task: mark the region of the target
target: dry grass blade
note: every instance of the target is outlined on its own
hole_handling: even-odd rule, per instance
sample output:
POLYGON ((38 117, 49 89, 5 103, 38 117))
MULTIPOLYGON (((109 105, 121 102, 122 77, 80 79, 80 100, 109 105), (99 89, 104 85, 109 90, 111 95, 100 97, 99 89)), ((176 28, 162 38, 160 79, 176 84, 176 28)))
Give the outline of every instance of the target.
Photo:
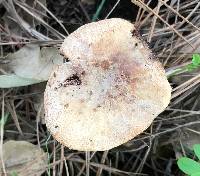
POLYGON ((88 22, 92 22, 91 21, 90 17, 86 10, 81 1, 78 1, 79 5, 82 10, 84 14, 87 19, 88 22))
MULTIPOLYGON (((170 6, 165 2, 163 0, 159 0, 159 2, 161 2, 163 4, 173 12, 177 15, 184 21, 186 22, 192 26, 197 30, 200 31, 200 29, 192 23, 187 19, 189 17, 186 18, 184 17, 178 12, 170 6)), ((198 8, 200 4, 200 1, 197 5, 198 8)))
POLYGON ((2 105, 1 109, 2 111, 1 115, 0 128, 1 129, 0 132, 0 152, 1 162, 3 174, 5 174, 5 176, 7 176, 6 169, 5 170, 5 165, 2 153, 3 153, 3 145, 4 129, 4 122, 5 118, 4 120, 5 116, 4 109, 5 105, 4 98, 4 90, 2 90, 2 105))
POLYGON ((13 1, 11 0, 7 1, 9 2, 5 1, 2 2, 2 3, 4 7, 5 7, 7 11, 11 16, 13 20, 14 21, 15 21, 19 24, 21 28, 28 32, 29 34, 30 35, 37 38, 37 39, 42 40, 51 40, 50 38, 40 33, 34 29, 26 22, 19 16, 14 7, 13 1))
POLYGON ((64 26, 60 21, 61 20, 58 20, 56 16, 50 11, 38 0, 36 0, 37 4, 39 4, 48 14, 49 12, 49 16, 50 14, 52 18, 55 19, 55 20, 62 28, 66 33, 68 36, 69 34, 69 33, 64 26))
POLYGON ((136 171, 136 172, 140 173, 142 170, 146 161, 148 156, 151 149, 152 142, 152 138, 150 137, 149 139, 150 143, 144 157, 143 158, 141 162, 136 171))
POLYGON ((138 0, 142 5, 150 11, 158 18, 172 30, 181 38, 186 42, 194 49, 194 46, 183 36, 171 25, 169 24, 161 17, 155 12, 154 11, 154 10, 149 7, 147 6, 149 5, 147 5, 143 2, 140 0, 138 0))
POLYGON ((52 175, 55 176, 56 176, 56 165, 54 164, 56 160, 56 149, 55 145, 56 141, 54 139, 53 144, 53 165, 54 163, 53 167, 53 171, 52 175))
MULTIPOLYGON (((158 137, 165 134, 168 134, 182 128, 186 127, 200 124, 200 121, 191 121, 193 122, 189 122, 181 125, 175 125, 177 126, 173 128, 172 126, 172 128, 164 129, 163 131, 159 132, 156 133, 151 135, 147 135, 147 136, 136 139, 133 140, 133 142, 139 141, 142 140, 151 138, 154 139, 156 137, 158 137)), ((198 113, 199 115, 199 112, 198 113)))
MULTIPOLYGON (((143 6, 136 0, 132 0, 131 2, 137 5, 138 7, 139 5, 140 10, 139 8, 138 15, 136 21, 139 28, 144 25, 147 21, 153 14, 150 10, 149 14, 141 21, 142 17, 144 16, 145 10, 148 11, 149 10, 143 7, 145 6, 143 6), (142 14, 139 15, 139 12, 142 14), (143 11, 142 10, 143 8, 144 10, 143 11), (139 11, 142 11, 143 12, 141 12, 139 11)), ((147 6, 149 5, 151 1, 148 1, 147 6)), ((154 9, 151 10, 155 11, 156 10, 156 6, 154 9)), ((165 0, 166 3, 168 0, 165 0)))
MULTIPOLYGON (((147 11, 148 9, 141 4, 138 0, 132 0, 130 1, 139 7, 139 8, 144 10, 147 11)), ((149 4, 152 0, 149 0, 147 3, 148 6, 149 4)), ((143 17, 143 11, 140 16, 140 19, 142 15, 143 17)), ((137 21, 139 21, 141 20, 138 20, 139 19, 139 15, 137 20, 137 21)), ((139 12, 141 12, 140 10, 139 12)))
POLYGON ((174 98, 178 96, 187 90, 196 85, 200 83, 200 74, 199 74, 195 76, 184 83, 177 87, 172 90, 173 91, 172 98, 174 98))
POLYGON ((69 174, 69 170, 65 157, 64 160, 66 171, 66 176, 71 176, 69 174))
POLYGON ((90 152, 88 151, 85 152, 86 157, 85 161, 86 167, 86 176, 89 176, 90 174, 90 152))
MULTIPOLYGON (((108 151, 105 151, 102 156, 101 161, 100 163, 103 164, 105 163, 106 158, 108 154, 108 151)), ((98 170, 96 176, 101 176, 102 172, 102 168, 98 168, 98 170)))
POLYGON ((198 84, 200 83, 200 79, 197 80, 185 87, 180 90, 177 90, 177 91, 173 93, 172 98, 171 96, 172 99, 182 94, 188 90, 192 88, 198 84))
POLYGON ((43 102, 42 102, 39 107, 36 118, 36 124, 37 136, 37 140, 39 148, 40 148, 40 144, 39 133, 39 123, 42 111, 44 104, 43 106, 43 102))
POLYGON ((41 40, 39 39, 37 40, 34 39, 26 42, 22 41, 16 42, 12 41, 8 42, 4 42, 0 43, 0 46, 12 45, 27 44, 37 44, 42 46, 51 45, 61 44, 63 41, 64 40, 41 40))
POLYGON ((117 0, 117 1, 113 7, 110 11, 105 18, 106 19, 107 19, 117 6, 120 2, 120 0, 117 0))
MULTIPOLYGON (((142 10, 139 20, 139 22, 140 22, 144 15, 146 11, 148 11, 148 9, 147 9, 142 5, 139 3, 141 2, 139 2, 136 0, 134 0, 134 3, 138 4, 136 5, 140 4, 140 5, 139 6, 142 10)), ((149 6, 149 4, 150 4, 152 0, 150 0, 147 2, 147 6, 149 6)), ((149 16, 153 15, 153 12, 152 15, 151 12, 148 13, 151 14, 151 15, 149 16)), ((156 10, 156 6, 155 8, 152 10, 156 10)), ((139 25, 140 25, 141 24, 139 24, 139 25)))
POLYGON ((190 126, 195 125, 196 125, 200 124, 200 121, 192 121, 194 122, 189 122, 181 125, 177 125, 177 126, 173 128, 167 129, 164 131, 157 133, 153 135, 154 137, 168 133, 176 130, 181 128, 190 126))
MULTIPOLYGON (((199 39, 200 35, 199 31, 192 31, 192 33, 187 36, 188 40, 192 42, 195 41, 194 43, 195 49, 195 51, 198 47, 199 49, 199 43, 200 43, 199 39)), ((187 53, 192 53, 191 54, 193 53, 188 51, 191 51, 189 50, 185 47, 183 47, 180 52, 181 54, 182 52, 185 54, 187 54, 182 51, 184 51, 184 49, 187 49, 185 51, 187 51, 187 53)), ((180 48, 185 45, 184 44, 184 43, 183 42, 179 44, 174 48, 180 48)))
MULTIPOLYGON (((188 14, 188 16, 186 18, 187 20, 191 18, 193 16, 191 15, 195 15, 194 14, 198 9, 200 7, 200 3, 198 1, 198 3, 195 7, 195 8, 191 10, 190 14, 188 14)), ((184 20, 180 25, 181 27, 184 23, 184 20)))
POLYGON ((85 171, 86 164, 84 163, 81 168, 78 174, 76 175, 79 176, 80 176, 84 174, 84 169, 85 171))
POLYGON ((58 39, 62 39, 66 37, 65 36, 59 32, 49 25, 39 16, 34 12, 32 12, 28 9, 21 3, 17 1, 15 3, 24 10, 30 15, 34 17, 34 18, 40 22, 45 26, 56 36, 57 36, 58 39))
POLYGON ((64 162, 63 164, 64 160, 64 147, 65 146, 61 145, 61 157, 60 161, 61 159, 60 168, 59 176, 62 176, 63 172, 63 166, 64 162))
POLYGON ((170 111, 179 112, 188 113, 195 114, 199 115, 200 113, 200 111, 196 111, 188 110, 180 109, 170 108, 165 109, 168 111, 169 110, 170 111))
MULTIPOLYGON (((156 23, 157 17, 158 16, 154 16, 153 19, 153 20, 150 32, 148 38, 148 42, 150 43, 153 35, 156 23)), ((161 3, 159 2, 156 8, 156 10, 155 10, 157 15, 158 15, 159 11, 160 11, 161 3)))
MULTIPOLYGON (((147 174, 138 173, 128 172, 117 169, 110 166, 105 165, 96 163, 94 162, 90 162, 90 165, 98 168, 102 168, 102 169, 112 173, 118 174, 116 173, 127 175, 134 175, 143 176, 147 176, 147 174)), ((73 158, 69 158, 65 160, 75 161, 74 162, 84 163, 85 161, 81 159, 73 158)))
POLYGON ((22 135, 23 136, 24 135, 21 129, 18 119, 15 108, 14 103, 13 101, 9 102, 6 102, 6 106, 12 117, 17 129, 18 129, 18 130, 21 136, 22 135))

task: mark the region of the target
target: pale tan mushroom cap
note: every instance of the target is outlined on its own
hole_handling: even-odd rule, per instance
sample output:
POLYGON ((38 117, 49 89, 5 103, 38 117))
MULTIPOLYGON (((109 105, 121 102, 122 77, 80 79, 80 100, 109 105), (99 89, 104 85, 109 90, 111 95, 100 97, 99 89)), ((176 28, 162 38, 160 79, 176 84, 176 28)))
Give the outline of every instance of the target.
POLYGON ((152 122, 154 118, 166 108, 170 100, 171 94, 171 88, 166 78, 164 70, 161 65, 153 56, 150 50, 145 42, 141 40, 133 24, 122 19, 114 18, 91 23, 84 25, 67 37, 61 47, 61 53, 71 61, 59 66, 52 72, 46 88, 44 101, 46 117, 46 124, 52 135, 60 142, 69 148, 84 151, 100 151, 107 150, 120 145, 126 142, 145 130, 152 122))

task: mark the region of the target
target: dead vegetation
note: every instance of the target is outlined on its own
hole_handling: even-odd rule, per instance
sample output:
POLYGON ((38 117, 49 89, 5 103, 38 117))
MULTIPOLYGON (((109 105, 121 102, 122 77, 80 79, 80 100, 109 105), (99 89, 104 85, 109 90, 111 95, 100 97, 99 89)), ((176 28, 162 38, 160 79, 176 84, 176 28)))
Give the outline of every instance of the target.
MULTIPOLYGON (((41 75, 41 69, 48 71, 49 67, 49 63, 53 63, 51 58, 58 53, 53 53, 47 56, 41 56, 45 51, 47 47, 59 48, 61 43, 66 35, 85 23, 92 21, 94 13, 100 19, 115 17, 120 17, 133 21, 137 25, 145 40, 149 42, 151 47, 165 67, 167 75, 174 72, 177 69, 191 62, 192 53, 200 53, 200 41, 199 37, 200 33, 200 4, 199 0, 157 0, 159 1, 126 0, 106 1, 97 15, 97 10, 102 1, 84 0, 77 1, 30 0, 2 0, 0 6, 0 87, 9 87, 0 90, 1 110, 0 153, 2 153, 3 148, 3 143, 9 140, 20 140, 29 142, 36 145, 41 148, 47 153, 48 161, 46 165, 46 172, 42 175, 98 175, 152 175, 177 176, 182 174, 178 169, 176 163, 177 158, 184 155, 191 155, 191 146, 196 143, 200 143, 199 129, 200 125, 200 70, 197 69, 191 72, 186 72, 176 75, 170 77, 169 80, 173 89, 171 102, 167 109, 155 119, 150 128, 136 138, 125 144, 109 151, 102 152, 88 153, 73 151, 63 147, 52 138, 45 127, 43 107, 43 94, 46 80, 48 73, 41 75), (12 53, 16 54, 21 48, 35 46, 38 53, 37 57, 30 55, 30 52, 26 53, 27 60, 32 60, 32 65, 27 65, 25 59, 20 60, 21 56, 13 59, 12 53), (19 87, 13 89, 13 80, 17 81, 19 87), (34 60, 36 58, 40 66, 39 69, 34 60), (33 65, 35 73, 29 71, 33 65), (37 84, 31 85, 37 82, 43 82, 37 84), (36 77, 40 74, 40 78, 36 77)), ((16 167, 16 163, 7 164, 1 156, 1 173, 6 174, 12 167, 16 167)))

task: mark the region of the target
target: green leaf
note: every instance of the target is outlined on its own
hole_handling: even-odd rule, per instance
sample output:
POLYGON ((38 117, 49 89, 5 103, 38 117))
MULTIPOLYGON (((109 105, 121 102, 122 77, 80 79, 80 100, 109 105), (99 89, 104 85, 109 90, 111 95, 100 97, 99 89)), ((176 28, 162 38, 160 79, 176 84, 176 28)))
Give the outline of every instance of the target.
POLYGON ((6 123, 8 119, 9 113, 7 113, 3 116, 5 117, 1 117, 0 124, 2 126, 4 126, 6 123))
POLYGON ((14 74, 10 74, 12 75, 0 75, 0 88, 7 88, 16 87, 25 86, 38 83, 43 81, 40 80, 36 80, 34 79, 24 78, 20 77, 14 74))
POLYGON ((200 55, 198 54, 193 54, 192 59, 192 64, 196 66, 200 66, 200 55))
POLYGON ((97 9, 97 10, 92 19, 93 22, 97 20, 99 16, 99 14, 100 14, 102 9, 104 5, 106 0, 102 0, 98 8, 97 9))
POLYGON ((11 174, 11 176, 18 176, 18 175, 14 170, 11 174))
POLYGON ((198 158, 200 161, 200 144, 195 144, 193 147, 195 154, 198 158))
POLYGON ((200 163, 197 162, 191 159, 186 157, 183 157, 179 159, 177 163, 179 168, 185 173, 189 175, 196 174, 194 173, 200 172, 200 163))
POLYGON ((191 64, 190 64, 186 66, 187 71, 192 71, 198 67, 198 66, 191 64))
POLYGON ((200 172, 198 172, 191 175, 192 176, 200 176, 200 172))

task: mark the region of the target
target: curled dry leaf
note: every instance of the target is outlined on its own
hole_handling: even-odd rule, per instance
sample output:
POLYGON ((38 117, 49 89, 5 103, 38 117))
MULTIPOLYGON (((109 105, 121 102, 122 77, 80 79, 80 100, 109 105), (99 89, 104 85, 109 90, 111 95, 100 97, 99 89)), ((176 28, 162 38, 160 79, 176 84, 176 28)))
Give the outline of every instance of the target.
POLYGON ((152 122, 155 117, 164 110, 170 101, 171 93, 171 88, 168 82, 163 68, 159 62, 152 53, 145 42, 138 33, 133 24, 123 19, 113 18, 84 25, 67 37, 61 47, 61 53, 70 61, 61 65, 54 69, 48 82, 45 92, 44 102, 46 123, 48 128, 55 138, 66 146, 73 149, 90 151, 103 150, 107 150, 124 143, 131 139, 146 129, 152 122))
POLYGON ((60 59, 60 64, 62 61, 62 57, 58 54, 58 50, 56 48, 50 47, 45 47, 40 50, 40 47, 37 45, 27 45, 21 49, 13 54, 8 55, 7 57, 10 61, 9 65, 11 70, 18 76, 25 78, 29 78, 39 80, 47 80, 52 69, 54 65, 54 64, 58 64, 60 59))
POLYGON ((63 60, 62 61, 62 57, 59 54, 58 49, 53 47, 43 47, 42 49, 37 45, 30 44, 25 46, 18 51, 12 54, 9 54, 5 59, 9 60, 9 63, 5 65, 8 69, 9 70, 4 70, 8 73, 14 73, 14 75, 0 75, 0 87, 6 88, 7 87, 15 87, 28 85, 48 80, 50 73, 54 66, 54 65, 61 64, 63 60), (18 82, 17 81, 15 86, 13 83, 13 77, 15 77, 18 82), (3 82, 6 78, 8 82, 3 83, 3 82))
MULTIPOLYGON (((15 141, 11 140, 3 144, 3 155, 4 163, 6 168, 6 172, 10 175, 15 172, 19 176, 39 176, 46 170, 47 162, 48 164, 47 156, 42 149, 38 148, 38 146, 36 146, 28 142, 24 141, 15 141)), ((0 163, 1 174, 2 172, 2 167, 0 163)))
POLYGON ((30 79, 20 77, 14 74, 9 74, 11 75, 0 75, 0 88, 7 88, 16 87, 25 86, 38 83, 41 82, 40 80, 30 79))

